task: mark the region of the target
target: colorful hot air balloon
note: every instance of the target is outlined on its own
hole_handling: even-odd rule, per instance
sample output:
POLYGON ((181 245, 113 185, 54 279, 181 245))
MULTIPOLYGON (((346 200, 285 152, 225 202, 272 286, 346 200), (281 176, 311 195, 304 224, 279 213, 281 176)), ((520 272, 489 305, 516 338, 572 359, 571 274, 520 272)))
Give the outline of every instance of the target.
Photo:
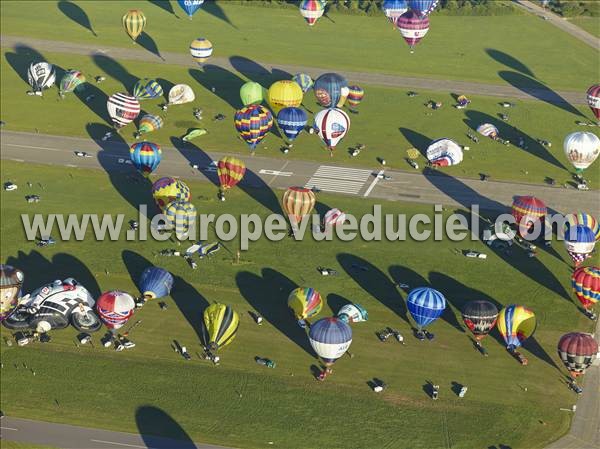
POLYGON ((236 112, 234 118, 234 125, 240 136, 247 144, 253 153, 256 147, 270 131, 273 125, 273 117, 270 111, 260 105, 253 104, 249 106, 244 107, 236 112))
POLYGON ((564 242, 568 253, 576 268, 585 260, 590 257, 594 249, 596 241, 595 236, 592 230, 586 226, 582 225, 577 225, 573 227, 570 227, 568 233, 566 233, 564 242))
POLYGON ((307 74, 303 73, 296 73, 292 78, 292 80, 296 82, 301 88, 303 92, 304 93, 305 93, 313 87, 314 82, 312 78, 307 74))
POLYGON ((84 83, 85 83, 86 79, 82 72, 75 70, 68 70, 64 75, 61 80, 60 85, 60 90, 59 92, 62 98, 66 93, 70 93, 72 92, 84 83))
POLYGON ((463 158, 463 151, 461 146, 451 139, 443 138, 434 141, 430 144, 426 151, 427 158, 433 167, 440 167, 456 165, 462 162, 463 158))
POLYGON ((407 307, 417 326, 419 332, 421 332, 422 328, 430 324, 442 315, 446 307, 446 299, 440 292, 432 288, 426 287, 421 287, 411 290, 407 298, 407 307))
POLYGON ((413 11, 421 16, 429 15, 437 6, 440 0, 408 0, 408 7, 413 11))
POLYGON ((221 195, 224 195, 224 192, 230 189, 239 183, 243 178, 246 171, 246 167, 243 161, 231 156, 226 156, 219 160, 217 164, 217 172, 221 187, 221 195))
POLYGON ((515 196, 512 205, 511 213, 515 220, 520 234, 521 236, 525 237, 536 224, 539 223, 543 225, 545 216, 547 215, 547 207, 543 201, 533 196, 515 196))
POLYGON ((213 48, 212 44, 208 39, 202 38, 196 38, 190 45, 190 53, 195 62, 201 65, 210 58, 213 52, 213 48))
POLYGON ((313 26, 316 22, 324 13, 326 4, 324 0, 301 0, 299 7, 300 12, 308 24, 309 26, 313 26))
POLYGON ((337 109, 325 109, 316 114, 314 118, 314 129, 330 151, 330 155, 333 156, 333 152, 336 146, 345 136, 349 130, 350 126, 350 118, 343 110, 335 108, 337 109))
POLYGON ((285 107, 278 112, 277 117, 277 124, 287 139, 292 142, 305 127, 309 118, 303 109, 296 107, 285 107))
POLYGON ((587 92, 587 101, 589 106, 597 120, 600 121, 600 84, 597 84, 590 87, 587 92))
POLYGON ((595 234, 596 241, 600 240, 600 225, 596 219, 591 215, 582 211, 577 213, 570 213, 565 216, 565 235, 568 231, 569 227, 578 225, 582 225, 588 227, 595 234))
POLYGON ((235 337, 239 327, 239 315, 228 305, 214 303, 207 307, 203 314, 203 325, 202 330, 204 343, 210 351, 215 352, 230 343, 235 337))
POLYGON ((137 81, 133 88, 133 95, 136 99, 141 100, 154 99, 163 95, 163 89, 157 81, 152 79, 145 78, 137 81))
POLYGON ((566 157, 576 170, 579 175, 592 164, 597 159, 600 152, 600 139, 594 134, 587 132, 575 132, 566 136, 563 144, 566 157))
POLYGON ((35 92, 40 92, 53 86, 56 81, 56 72, 53 65, 46 62, 30 63, 27 74, 29 83, 35 92))
POLYGON ((323 304, 322 298, 319 292, 312 288, 306 287, 300 287, 295 289, 289 294, 287 302, 288 306, 294 313, 294 315, 300 327, 305 328, 307 319, 318 315, 322 308, 323 304))
POLYGON ((242 85, 240 89, 240 97, 243 105, 246 106, 253 104, 258 104, 262 103, 263 99, 263 87, 259 83, 250 81, 242 85))
POLYGON ((155 299, 168 296, 173 286, 174 278, 167 270, 159 267, 147 267, 142 273, 138 283, 139 289, 145 299, 155 299))
POLYGON ((320 319, 311 325, 309 333, 309 340, 312 347, 315 352, 321 359, 328 368, 349 349, 352 341, 352 329, 347 323, 335 317, 329 317, 320 319))
POLYGON ((486 137, 488 137, 494 139, 494 140, 498 138, 499 132, 497 128, 497 127, 492 124, 488 123, 483 123, 477 127, 477 132, 486 137))
POLYGON ((586 310, 590 310, 600 299, 600 267, 589 266, 577 268, 572 275, 571 282, 573 290, 578 299, 586 310))
POLYGON ((115 128, 118 130, 130 123, 137 117, 140 111, 140 103, 133 97, 123 93, 117 93, 108 98, 107 105, 107 110, 115 128))
POLYGON ((195 97, 194 93, 190 86, 185 84, 177 84, 171 88, 169 92, 169 96, 168 100, 170 105, 185 104, 194 101, 195 97))
POLYGON ((0 322, 4 320, 16 307, 21 296, 21 290, 24 280, 24 273, 20 270, 9 265, 0 264, 0 322))
POLYGON ((347 102, 350 110, 356 112, 355 110, 358 106, 364 97, 364 90, 358 86, 354 85, 349 87, 349 92, 347 98, 347 102))
POLYGON ((485 300, 474 300, 466 303, 462 311, 462 318, 464 323, 473 334, 478 341, 486 337, 495 326, 499 312, 495 305, 489 301, 485 300))
POLYGON ((425 36, 428 33, 430 24, 427 16, 421 16, 417 13, 413 11, 408 11, 399 17, 396 22, 396 27, 400 32, 402 36, 410 48, 410 52, 414 54, 414 48, 425 36))
POLYGON ((534 312, 524 306, 512 304, 507 306, 501 310, 498 317, 497 326, 498 330, 505 342, 509 351, 515 351, 522 343, 525 340, 533 334, 536 328, 536 318, 534 312))
POLYGON ((179 5, 185 12, 188 16, 190 20, 192 20, 192 16, 199 10, 204 2, 204 0, 178 0, 179 5))
POLYGON ((189 188, 183 181, 169 177, 162 177, 152 184, 152 195, 159 209, 163 210, 170 203, 174 201, 180 201, 189 202, 191 199, 191 193, 189 188))
POLYGON ((130 157, 133 164, 138 171, 143 175, 147 177, 158 167, 162 158, 162 152, 160 146, 154 143, 148 142, 139 142, 133 144, 130 148, 130 157))
POLYGON ((384 0, 382 3, 382 9, 386 17, 393 23, 402 15, 408 11, 408 5, 406 0, 384 0))
POLYGON ((344 93, 343 90, 348 87, 347 79, 336 73, 325 73, 317 78, 314 83, 313 89, 317 102, 322 106, 328 108, 336 107, 342 98, 344 93))
POLYGON ((346 214, 337 208, 333 208, 326 212, 323 218, 323 224, 325 228, 332 227, 343 224, 346 220, 346 214))
POLYGON ((346 304, 339 309, 337 316, 340 320, 345 322, 349 324, 354 323, 362 322, 368 320, 368 314, 367 310, 363 308, 360 304, 357 303, 353 304, 346 304))
POLYGON ((303 94, 301 87, 294 81, 290 80, 280 80, 271 85, 267 92, 267 101, 274 114, 276 114, 282 109, 288 107, 297 107, 302 104, 303 94))
POLYGON ((182 237, 188 235, 190 231, 194 229, 197 212, 195 206, 188 201, 173 201, 165 207, 164 212, 166 216, 167 222, 174 231, 178 237, 182 237))
POLYGON ((587 368, 591 366, 598 354, 599 350, 599 346, 596 340, 589 334, 577 332, 564 334, 559 341, 557 348, 559 357, 573 378, 575 378, 583 374, 587 368))
POLYGON ((151 132, 156 131, 162 128, 164 124, 162 117, 149 114, 145 114, 141 119, 140 118, 138 131, 136 132, 135 137, 138 138, 143 134, 151 132))
POLYGON ((131 38, 134 42, 139 36, 143 31, 146 24, 146 18, 142 11, 137 9, 130 10, 122 17, 122 22, 126 32, 131 38))
POLYGON ((96 302, 96 309, 100 318, 107 328, 114 330, 118 329, 125 325, 134 312, 135 304, 134 298, 128 293, 116 290, 103 293, 96 302))
POLYGON ((301 222, 303 218, 311 213, 316 203, 316 198, 314 192, 310 189, 299 187, 289 187, 284 194, 282 200, 282 207, 284 212, 289 218, 292 224, 301 222))

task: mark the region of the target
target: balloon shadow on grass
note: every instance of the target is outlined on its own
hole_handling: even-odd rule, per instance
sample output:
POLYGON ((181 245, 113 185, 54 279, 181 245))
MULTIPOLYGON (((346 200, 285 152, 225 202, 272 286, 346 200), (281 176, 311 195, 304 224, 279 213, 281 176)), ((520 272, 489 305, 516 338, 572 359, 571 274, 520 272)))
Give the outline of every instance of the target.
POLYGON ((394 284, 387 275, 378 268, 363 258, 347 253, 340 253, 336 256, 338 262, 347 274, 370 296, 374 298, 387 307, 407 323, 411 324, 408 319, 406 305, 394 284))
POLYGON ((170 138, 171 143, 190 164, 191 165, 197 165, 199 168, 199 172, 209 181, 217 187, 221 185, 216 171, 216 167, 212 165, 213 159, 198 146, 190 142, 184 142, 182 139, 175 137, 170 138))
POLYGON ((233 27, 233 28, 238 29, 232 22, 227 15, 223 10, 218 2, 212 1, 207 1, 202 6, 201 10, 225 22, 233 27))
POLYGON ((137 38, 136 42, 142 47, 151 53, 159 58, 163 61, 165 60, 160 53, 160 51, 154 39, 146 32, 142 32, 140 36, 137 38))
POLYGON ((400 127, 399 130, 404 137, 412 147, 417 148, 421 155, 427 159, 426 152, 427 148, 432 141, 432 139, 424 135, 412 130, 406 128, 400 127))
POLYGON ((16 44, 13 48, 14 52, 8 52, 4 55, 6 60, 11 67, 20 77, 29 87, 28 75, 27 74, 29 65, 32 63, 40 62, 45 60, 44 56, 34 49, 24 44, 16 44))
POLYGON ((197 449, 197 447, 187 433, 171 416, 161 409, 150 405, 144 405, 137 408, 135 416, 139 434, 143 440, 146 447, 160 449, 197 449))
POLYGON ((85 29, 89 31, 96 37, 97 35, 93 28, 89 17, 85 11, 78 5, 70 1, 62 0, 57 3, 58 8, 65 16, 73 21, 78 24, 85 29))
POLYGON ((101 89, 89 82, 87 82, 76 88, 73 93, 78 100, 95 114, 98 118, 108 124, 112 123, 107 110, 107 103, 108 97, 101 89))
POLYGON ((281 333, 312 357, 316 356, 309 343, 307 331, 299 327, 291 311, 287 306, 287 298, 290 292, 299 286, 281 273, 271 268, 264 268, 259 275, 244 270, 236 275, 236 283, 241 294, 245 299, 266 321, 272 325, 281 333))
POLYGON ((180 18, 175 12, 172 6, 171 1, 167 0, 148 0, 149 2, 150 3, 154 5, 168 13, 173 15, 177 18, 180 18))
POLYGON ((516 58, 506 53, 496 49, 486 48, 485 52, 493 59, 509 68, 521 73, 522 74, 530 77, 535 78, 534 74, 526 65, 516 58))
POLYGON ((238 109, 242 106, 239 91, 245 81, 233 73, 221 67, 209 64, 205 64, 202 69, 189 69, 189 75, 208 91, 212 92, 214 88, 214 94, 230 105, 233 109, 238 109))
POLYGON ((168 96, 170 91, 174 86, 175 84, 168 80, 164 78, 156 78, 156 80, 160 85, 163 89, 163 94, 165 99, 168 103, 168 96))
POLYGON ((341 308, 344 306, 352 303, 351 301, 337 294, 332 293, 327 296, 327 303, 331 310, 333 315, 336 316, 341 308))
POLYGON ((246 169, 245 175, 238 185, 238 187, 254 200, 270 211, 275 214, 283 214, 279 200, 272 188, 266 184, 264 180, 257 175, 256 173, 249 169, 246 169))
POLYGON ((534 335, 524 341, 523 345, 529 352, 542 361, 546 363, 551 367, 556 369, 561 375, 563 377, 565 376, 559 367, 541 345, 534 335))
POLYGON ((429 282, 421 275, 408 267, 399 265, 391 265, 388 270, 390 276, 395 287, 397 287, 402 294, 400 296, 399 304, 402 304, 403 316, 406 321, 410 323, 408 316, 408 309, 406 305, 406 301, 408 294, 413 288, 424 287, 430 287, 429 282), (400 287, 401 284, 409 286, 404 288, 400 287))
POLYGON ((114 59, 108 56, 96 53, 92 55, 92 58, 97 67, 105 73, 105 74, 121 83, 127 92, 131 92, 138 79, 137 77, 133 75, 122 65, 114 59))
POLYGON ((230 57, 229 60, 232 66, 245 77, 250 80, 258 83, 264 86, 269 86, 276 81, 283 80, 291 80, 292 75, 286 71, 273 67, 270 71, 260 64, 250 59, 243 56, 236 55, 230 57))

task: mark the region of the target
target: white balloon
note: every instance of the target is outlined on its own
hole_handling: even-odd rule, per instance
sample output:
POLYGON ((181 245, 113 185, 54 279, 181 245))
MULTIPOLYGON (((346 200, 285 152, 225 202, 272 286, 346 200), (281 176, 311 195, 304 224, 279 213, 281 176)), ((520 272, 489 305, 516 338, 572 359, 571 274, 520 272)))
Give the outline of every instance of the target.
POLYGON ((575 132, 566 136, 564 143, 564 151, 567 158, 572 165, 578 170, 583 170, 589 167, 597 158, 600 153, 600 140, 595 134, 588 132, 575 132))

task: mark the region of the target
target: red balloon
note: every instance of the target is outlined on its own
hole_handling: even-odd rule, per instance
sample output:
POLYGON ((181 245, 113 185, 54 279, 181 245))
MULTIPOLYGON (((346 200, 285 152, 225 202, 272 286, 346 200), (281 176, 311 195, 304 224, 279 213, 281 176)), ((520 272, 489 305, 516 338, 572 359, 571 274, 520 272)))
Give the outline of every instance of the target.
POLYGON ((539 220, 543 225, 544 218, 547 213, 547 207, 543 201, 533 196, 516 196, 513 201, 511 213, 515 219, 520 234, 524 236, 539 220))
POLYGON ((587 368, 591 365, 596 357, 599 350, 598 344, 592 335, 576 332, 563 335, 558 344, 558 354, 562 361, 573 377, 576 377, 584 373, 587 368))
POLYGON ((590 87, 587 92, 587 101, 590 108, 594 114, 597 120, 600 120, 600 84, 597 84, 590 87))

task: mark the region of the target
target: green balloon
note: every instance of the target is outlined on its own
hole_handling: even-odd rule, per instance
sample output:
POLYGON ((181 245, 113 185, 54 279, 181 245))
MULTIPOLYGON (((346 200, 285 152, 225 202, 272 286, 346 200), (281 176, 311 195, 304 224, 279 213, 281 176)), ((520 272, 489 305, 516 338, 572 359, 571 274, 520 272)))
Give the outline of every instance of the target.
POLYGON ((263 99, 263 87, 259 83, 255 82, 246 82, 240 89, 240 97, 242 102, 245 107, 251 104, 258 104, 262 103, 263 99))

